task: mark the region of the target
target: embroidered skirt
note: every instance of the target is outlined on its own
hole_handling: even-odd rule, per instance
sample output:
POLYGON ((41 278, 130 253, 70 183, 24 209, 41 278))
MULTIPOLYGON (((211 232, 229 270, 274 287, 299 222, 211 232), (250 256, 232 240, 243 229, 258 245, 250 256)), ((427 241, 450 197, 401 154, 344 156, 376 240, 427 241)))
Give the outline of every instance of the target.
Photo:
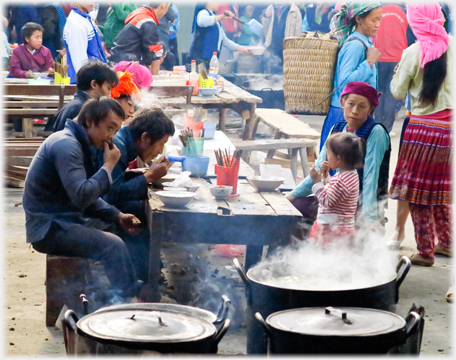
POLYGON ((451 204, 451 191, 452 183, 451 174, 452 140, 452 111, 447 110, 424 116, 411 116, 405 132, 397 164, 390 188, 390 198, 403 200, 413 203, 427 205, 434 205, 451 204))

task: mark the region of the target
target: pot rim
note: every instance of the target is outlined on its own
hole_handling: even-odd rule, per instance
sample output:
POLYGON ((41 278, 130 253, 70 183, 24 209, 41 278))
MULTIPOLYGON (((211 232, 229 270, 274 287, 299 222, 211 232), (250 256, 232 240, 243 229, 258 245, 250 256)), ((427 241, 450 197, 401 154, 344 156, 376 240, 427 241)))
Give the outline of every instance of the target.
POLYGON ((361 290, 366 290, 376 288, 380 286, 385 286, 395 282, 397 278, 397 273, 393 271, 391 273, 391 278, 389 281, 374 285, 365 287, 361 287, 348 289, 329 290, 325 290, 319 289, 321 290, 303 289, 299 289, 274 285, 265 283, 253 278, 252 274, 257 268, 274 264, 281 263, 279 262, 275 262, 273 263, 269 263, 258 265, 249 269, 246 274, 247 278, 252 282, 256 284, 273 288, 283 290, 293 291, 308 292, 317 292, 326 293, 343 292, 361 290))

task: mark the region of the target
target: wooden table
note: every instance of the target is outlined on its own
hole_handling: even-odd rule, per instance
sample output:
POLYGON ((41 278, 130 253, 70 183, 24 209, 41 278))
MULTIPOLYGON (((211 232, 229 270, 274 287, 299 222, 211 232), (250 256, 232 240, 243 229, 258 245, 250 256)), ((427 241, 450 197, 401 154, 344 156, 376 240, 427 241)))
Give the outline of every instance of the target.
MULTIPOLYGON (((261 260, 263 246, 268 245, 278 246, 288 244, 297 223, 302 216, 299 212, 279 191, 258 193, 246 180, 239 179, 237 192, 239 196, 230 198, 226 200, 216 200, 211 194, 209 189, 212 184, 204 179, 193 179, 201 186, 197 191, 194 200, 184 208, 166 208, 155 193, 157 189, 150 189, 147 209, 148 225, 151 233, 149 275, 150 301, 155 301, 159 299, 158 284, 160 273, 160 250, 162 242, 167 242, 193 244, 203 243, 214 244, 240 244, 247 245, 245 265, 247 269, 261 260)), ((211 183, 216 183, 216 179, 211 179, 211 183)))
MULTIPOLYGON (((207 109, 215 108, 220 110, 219 125, 219 130, 225 131, 225 109, 231 108, 240 114, 246 121, 243 137, 244 140, 253 139, 255 134, 258 122, 257 116, 255 114, 257 104, 262 102, 261 98, 253 95, 229 82, 221 77, 224 82, 224 90, 220 93, 210 97, 196 96, 191 96, 191 104, 195 106, 200 106, 207 109)), ((173 97, 161 98, 160 101, 161 106, 166 107, 184 108, 187 104, 183 96, 178 97, 173 97)))

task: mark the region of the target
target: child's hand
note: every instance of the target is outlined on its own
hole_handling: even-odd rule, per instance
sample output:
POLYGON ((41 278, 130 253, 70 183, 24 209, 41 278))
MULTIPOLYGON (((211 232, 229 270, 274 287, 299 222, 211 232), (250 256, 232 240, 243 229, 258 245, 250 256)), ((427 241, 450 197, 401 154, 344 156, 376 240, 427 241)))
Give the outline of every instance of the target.
POLYGON ((330 168, 329 162, 327 161, 323 161, 320 167, 321 172, 329 172, 330 168))
POLYGON ((26 78, 35 78, 34 74, 32 70, 30 70, 26 72, 25 75, 26 78))
POLYGON ((317 171, 315 167, 312 167, 310 171, 310 176, 314 183, 315 184, 319 182, 321 182, 321 176, 319 172, 317 171))

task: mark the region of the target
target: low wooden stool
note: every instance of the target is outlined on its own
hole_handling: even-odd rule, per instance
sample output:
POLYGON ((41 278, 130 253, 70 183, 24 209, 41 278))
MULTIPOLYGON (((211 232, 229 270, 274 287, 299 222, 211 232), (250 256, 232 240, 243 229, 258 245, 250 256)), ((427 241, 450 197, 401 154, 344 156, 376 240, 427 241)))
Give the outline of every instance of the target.
POLYGON ((66 304, 68 308, 75 309, 83 306, 79 298, 80 294, 85 292, 86 285, 93 282, 93 279, 88 259, 79 257, 74 257, 47 255, 46 258, 46 326, 54 326, 57 320, 63 306, 66 304))

